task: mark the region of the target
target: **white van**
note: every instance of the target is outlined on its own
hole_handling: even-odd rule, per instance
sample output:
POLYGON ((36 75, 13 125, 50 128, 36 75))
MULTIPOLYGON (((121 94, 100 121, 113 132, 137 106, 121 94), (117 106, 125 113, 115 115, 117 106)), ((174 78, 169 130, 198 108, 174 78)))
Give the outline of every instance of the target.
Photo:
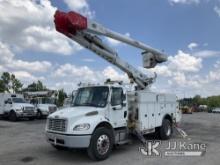
POLYGON ((36 114, 35 109, 33 105, 26 102, 23 96, 24 95, 18 94, 12 94, 0 93, 0 115, 7 118, 12 121, 16 121, 19 118, 27 118, 31 120, 32 120, 35 118, 36 114))

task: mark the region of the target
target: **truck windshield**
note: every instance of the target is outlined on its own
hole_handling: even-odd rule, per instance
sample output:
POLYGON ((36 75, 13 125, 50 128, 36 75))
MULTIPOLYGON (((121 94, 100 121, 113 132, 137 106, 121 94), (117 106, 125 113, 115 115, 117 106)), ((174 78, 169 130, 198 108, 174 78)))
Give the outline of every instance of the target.
POLYGON ((26 101, 22 98, 12 98, 12 102, 15 103, 26 103, 26 101))
POLYGON ((41 101, 42 104, 54 104, 55 103, 55 99, 51 98, 42 98, 41 101))
POLYGON ((107 87, 103 87, 99 86, 101 87, 90 87, 80 88, 77 93, 75 98, 73 106, 88 106, 101 107, 105 107, 107 103, 108 94, 109 92, 109 88, 107 87))

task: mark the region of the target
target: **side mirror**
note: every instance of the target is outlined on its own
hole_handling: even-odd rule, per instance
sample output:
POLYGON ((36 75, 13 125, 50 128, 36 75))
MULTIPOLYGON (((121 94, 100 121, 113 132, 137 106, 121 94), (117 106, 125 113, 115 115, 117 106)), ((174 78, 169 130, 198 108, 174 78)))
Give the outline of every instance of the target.
POLYGON ((123 106, 121 107, 123 107, 127 106, 126 105, 125 101, 124 103, 123 101, 121 105, 123 106))
POLYGON ((121 110, 123 106, 121 105, 117 105, 112 108, 114 110, 121 110))

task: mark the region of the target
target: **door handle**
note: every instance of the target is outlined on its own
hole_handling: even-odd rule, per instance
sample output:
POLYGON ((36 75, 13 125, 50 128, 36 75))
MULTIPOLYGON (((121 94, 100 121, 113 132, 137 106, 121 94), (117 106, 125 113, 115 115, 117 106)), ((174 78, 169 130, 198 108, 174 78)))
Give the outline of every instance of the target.
POLYGON ((124 118, 128 117, 127 116, 127 111, 124 111, 124 118))

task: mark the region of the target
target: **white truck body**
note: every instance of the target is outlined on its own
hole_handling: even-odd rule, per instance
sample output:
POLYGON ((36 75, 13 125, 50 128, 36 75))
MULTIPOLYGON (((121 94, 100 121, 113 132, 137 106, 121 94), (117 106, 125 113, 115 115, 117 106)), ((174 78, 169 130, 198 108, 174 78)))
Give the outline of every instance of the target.
POLYGON ((39 98, 41 97, 35 99, 37 99, 37 104, 35 104, 36 108, 36 110, 41 112, 42 116, 47 116, 52 113, 56 111, 57 109, 57 107, 52 101, 50 102, 51 101, 45 102, 42 100, 46 98, 39 98))
POLYGON ((10 117, 10 116, 12 113, 16 115, 15 117, 18 118, 31 118, 35 117, 36 113, 33 105, 26 102, 25 101, 23 95, 19 94, 14 94, 0 93, 0 115, 11 118, 10 117))
POLYGON ((56 111, 57 110, 57 106, 55 104, 55 97, 53 96, 54 92, 52 91, 37 91, 35 92, 25 92, 26 99, 29 100, 30 103, 34 105, 37 112, 37 118, 41 118, 47 116, 52 113, 56 111))
MULTIPOLYGON (((65 108, 52 114, 48 118, 46 128, 46 133, 48 142, 54 145, 62 146, 70 148, 88 148, 90 143, 91 138, 96 128, 101 125, 107 125, 113 129, 115 137, 114 144, 120 144, 121 141, 125 141, 134 128, 144 134, 155 132, 156 128, 162 127, 162 122, 165 118, 169 120, 173 123, 176 123, 180 122, 181 116, 176 96, 171 94, 160 94, 152 92, 148 90, 135 91, 131 92, 127 92, 122 86, 116 85, 109 85, 107 86, 92 86, 87 87, 79 88, 79 90, 85 88, 107 88, 109 92, 107 97, 106 102, 102 107, 86 106, 80 106, 74 105, 73 107, 65 108), (113 89, 122 90, 126 97, 122 102, 119 101, 120 104, 116 105, 112 105, 111 102, 113 89), (84 125, 88 125, 88 129, 76 130, 73 129, 84 125)), ((77 94, 75 99, 80 96, 77 94)))

